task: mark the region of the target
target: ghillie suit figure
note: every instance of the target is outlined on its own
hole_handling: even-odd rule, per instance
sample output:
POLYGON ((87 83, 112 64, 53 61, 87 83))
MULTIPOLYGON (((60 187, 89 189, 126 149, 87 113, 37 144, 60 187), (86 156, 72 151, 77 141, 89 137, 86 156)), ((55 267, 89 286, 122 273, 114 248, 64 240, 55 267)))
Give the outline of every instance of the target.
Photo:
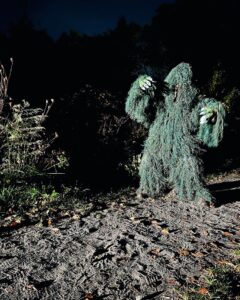
POLYGON ((207 202, 211 202, 212 198, 211 194, 204 186, 202 171, 202 162, 199 156, 201 149, 201 144, 211 147, 217 147, 223 136, 225 111, 221 103, 212 98, 205 98, 198 95, 198 91, 192 84, 192 73, 191 66, 186 63, 181 63, 172 69, 164 81, 166 88, 162 91, 163 101, 155 99, 156 85, 152 78, 147 75, 141 75, 132 85, 127 98, 125 109, 132 119, 142 124, 149 129, 148 137, 145 143, 143 154, 139 169, 140 180, 139 195, 146 194, 151 197, 160 196, 169 188, 174 188, 178 198, 182 200, 203 200, 207 202), (155 117, 152 119, 153 110, 155 117))

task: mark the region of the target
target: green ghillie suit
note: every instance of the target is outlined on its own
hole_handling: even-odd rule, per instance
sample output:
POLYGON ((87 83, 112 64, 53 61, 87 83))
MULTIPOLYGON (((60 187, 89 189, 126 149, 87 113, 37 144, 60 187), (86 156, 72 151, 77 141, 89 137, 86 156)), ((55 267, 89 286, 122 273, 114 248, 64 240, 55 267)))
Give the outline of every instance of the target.
POLYGON ((152 196, 160 196, 169 188, 174 188, 179 199, 186 200, 204 199, 209 202, 213 199, 210 193, 205 187, 202 176, 202 162, 199 156, 202 144, 211 147, 217 147, 223 136, 225 111, 221 103, 212 98, 205 98, 198 95, 198 91, 192 84, 192 73, 191 66, 186 63, 181 63, 173 68, 165 79, 166 88, 161 92, 165 100, 157 102, 155 98, 156 87, 151 77, 146 75, 141 75, 132 85, 127 98, 126 105, 126 111, 132 119, 142 124, 149 129, 148 137, 145 143, 143 155, 139 169, 140 181, 140 185, 139 192, 152 196), (153 110, 155 116, 152 121, 153 110))

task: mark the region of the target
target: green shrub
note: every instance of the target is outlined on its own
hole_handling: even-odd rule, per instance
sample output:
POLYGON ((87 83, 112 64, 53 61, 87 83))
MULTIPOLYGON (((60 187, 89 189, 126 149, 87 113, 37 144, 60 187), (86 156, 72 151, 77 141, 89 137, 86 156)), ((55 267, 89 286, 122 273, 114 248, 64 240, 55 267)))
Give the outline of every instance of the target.
MULTIPOLYGON (((44 123, 48 117, 49 112, 53 104, 53 98, 49 103, 47 100, 44 108, 31 108, 29 103, 24 100, 20 103, 16 104, 2 102, 5 109, 0 116, 0 152, 1 158, 0 173, 6 180, 10 179, 29 178, 47 171, 52 170, 56 171, 58 167, 63 168, 67 166, 67 160, 63 151, 57 151, 55 150, 49 151, 53 141, 57 138, 57 134, 50 138, 46 134, 46 130, 44 123)), ((7 99, 8 78, 4 70, 3 66, 1 66, 0 81, 0 97, 7 99)))

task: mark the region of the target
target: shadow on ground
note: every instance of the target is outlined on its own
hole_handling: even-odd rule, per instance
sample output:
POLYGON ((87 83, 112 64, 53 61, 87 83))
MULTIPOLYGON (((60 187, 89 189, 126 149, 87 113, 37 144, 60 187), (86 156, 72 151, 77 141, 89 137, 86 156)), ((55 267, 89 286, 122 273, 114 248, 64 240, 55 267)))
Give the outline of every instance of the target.
POLYGON ((240 180, 238 181, 234 181, 217 183, 209 185, 208 187, 211 192, 215 198, 216 200, 216 206, 218 207, 225 204, 230 203, 237 202, 235 201, 240 201, 240 180))

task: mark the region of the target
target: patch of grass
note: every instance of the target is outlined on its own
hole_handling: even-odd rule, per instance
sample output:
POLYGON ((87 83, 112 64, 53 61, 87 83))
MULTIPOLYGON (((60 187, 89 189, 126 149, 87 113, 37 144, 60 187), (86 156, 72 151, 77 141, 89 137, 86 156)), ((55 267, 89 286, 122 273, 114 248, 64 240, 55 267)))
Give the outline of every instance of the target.
POLYGON ((239 258, 240 261, 240 248, 238 249, 233 251, 233 255, 238 258, 239 258))
POLYGON ((40 222, 44 225, 49 225, 52 221, 56 221, 62 218, 69 217, 80 218, 80 216, 90 209, 92 204, 88 200, 87 191, 79 187, 63 187, 57 191, 55 189, 52 185, 38 185, 34 184, 30 185, 26 184, 16 185, 9 185, 2 186, 0 190, 0 227, 14 227, 26 224, 36 223, 40 222))
POLYGON ((191 285, 186 288, 182 289, 179 293, 180 299, 187 300, 213 300, 217 299, 222 300, 240 300, 240 249, 234 251, 233 256, 233 262, 224 261, 219 265, 211 269, 207 270, 205 275, 201 277, 197 283, 191 285))

